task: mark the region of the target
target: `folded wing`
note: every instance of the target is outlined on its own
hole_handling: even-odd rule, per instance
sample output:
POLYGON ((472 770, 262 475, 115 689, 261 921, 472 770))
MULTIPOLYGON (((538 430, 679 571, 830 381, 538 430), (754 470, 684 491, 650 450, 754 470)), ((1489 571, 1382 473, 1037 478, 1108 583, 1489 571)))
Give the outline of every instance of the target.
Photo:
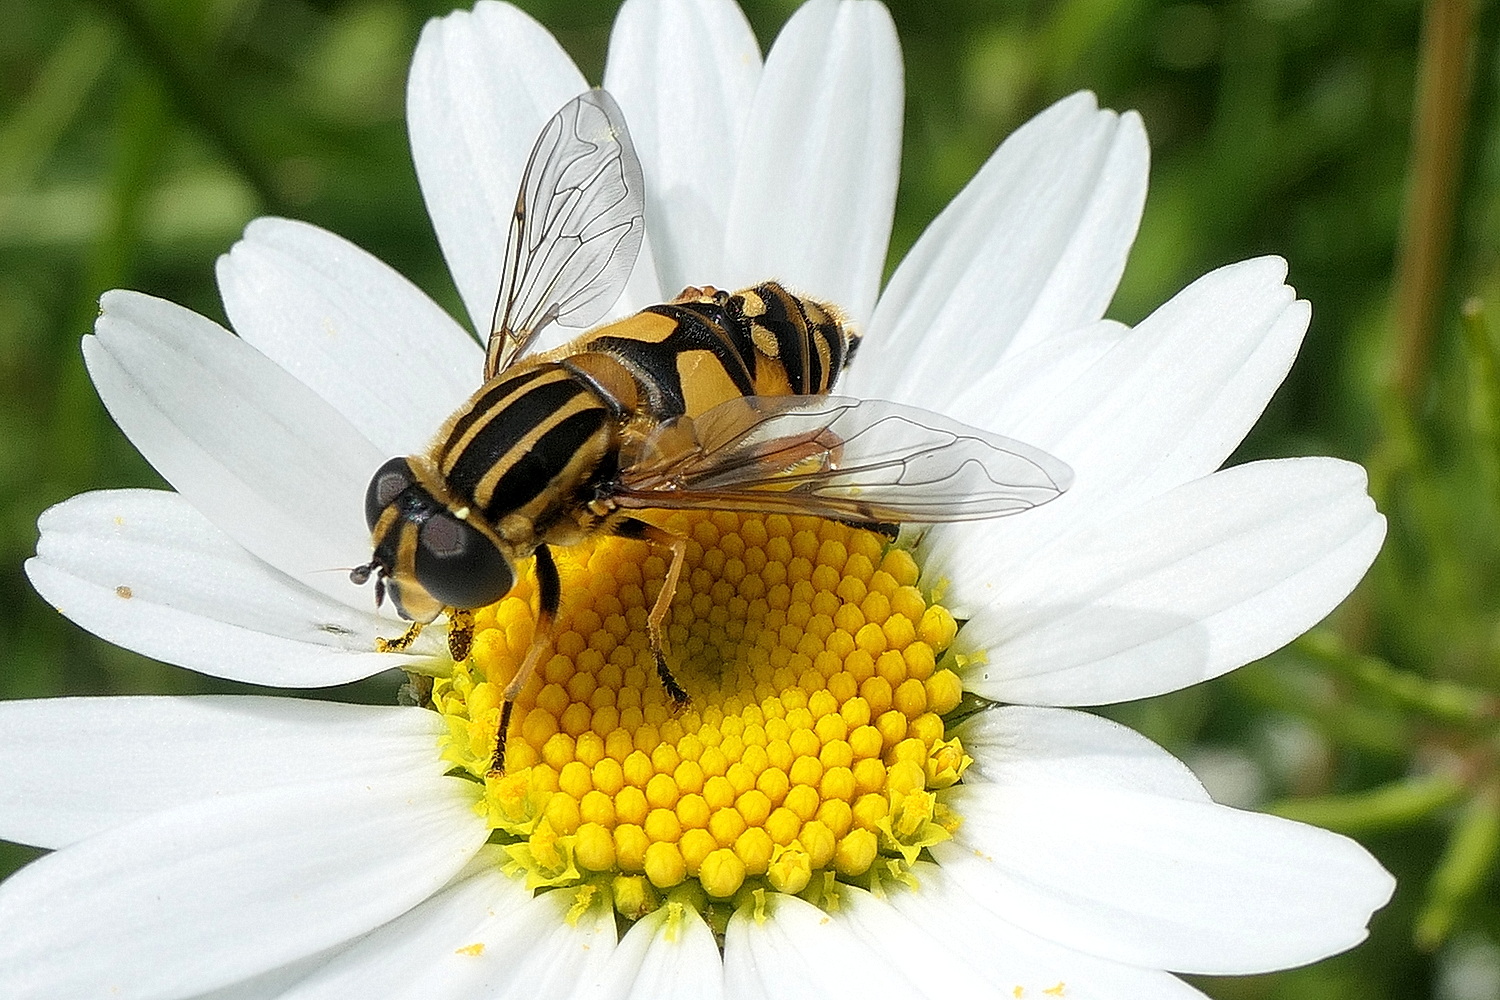
POLYGON ((921 409, 885 401, 826 396, 778 396, 734 398, 695 419, 679 418, 660 426, 641 443, 623 467, 616 502, 626 508, 694 508, 807 514, 845 520, 925 523, 982 519, 1019 512, 1053 500, 1068 488, 1073 473, 1064 463, 1040 450, 921 409))

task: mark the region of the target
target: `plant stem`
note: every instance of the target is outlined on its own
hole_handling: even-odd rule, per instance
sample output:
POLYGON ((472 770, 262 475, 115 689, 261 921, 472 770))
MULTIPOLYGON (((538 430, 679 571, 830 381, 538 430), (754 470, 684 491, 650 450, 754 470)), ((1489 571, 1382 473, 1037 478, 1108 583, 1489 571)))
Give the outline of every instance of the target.
POLYGON ((1419 64, 1408 189, 1397 266, 1395 294, 1396 343, 1393 378, 1395 387, 1408 408, 1415 405, 1427 381, 1427 367, 1437 330, 1452 239, 1470 91, 1475 12, 1473 0, 1427 0, 1419 64))

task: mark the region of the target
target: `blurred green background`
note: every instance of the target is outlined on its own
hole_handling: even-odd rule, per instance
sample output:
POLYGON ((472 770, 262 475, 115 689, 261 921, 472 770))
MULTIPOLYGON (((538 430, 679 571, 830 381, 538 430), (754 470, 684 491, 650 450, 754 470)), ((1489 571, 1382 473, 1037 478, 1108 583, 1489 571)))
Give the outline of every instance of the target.
MULTIPOLYGON (((1298 366, 1237 458, 1324 453, 1364 462, 1391 532, 1375 571, 1331 620, 1281 653, 1201 688, 1110 711, 1186 758, 1220 799, 1308 819, 1359 837, 1401 880, 1362 947, 1314 967, 1261 977, 1195 980, 1214 998, 1422 998, 1489 1000, 1500 995, 1500 765, 1500 370, 1491 320, 1500 290, 1500 130, 1494 5, 1461 0, 1231 0, 1187 3, 1164 0, 892 0, 908 74, 904 163, 891 256, 894 262, 1009 131, 1060 95, 1093 88, 1107 107, 1140 109, 1153 141, 1152 185, 1140 238, 1111 314, 1133 322, 1210 267, 1266 252, 1289 258, 1292 282, 1315 310, 1298 366)), ((12 597, 0 624, 0 697, 233 689, 116 649, 72 627, 34 595, 22 572, 42 509, 84 489, 161 483, 104 415, 77 350, 103 289, 122 285, 179 301, 223 322, 212 266, 256 214, 286 214, 331 228, 387 259, 460 314, 418 194, 402 121, 405 70, 423 20, 446 11, 444 3, 389 0, 120 0, 100 3, 1 1, 0 36, 0 586, 12 597)), ((615 2, 521 1, 555 33, 594 83, 600 80, 615 2)), ((797 3, 755 0, 744 7, 765 47, 797 3)), ((35 854, 0 844, 0 874, 35 854)), ((366 685, 341 695, 388 701, 390 691, 366 685)))

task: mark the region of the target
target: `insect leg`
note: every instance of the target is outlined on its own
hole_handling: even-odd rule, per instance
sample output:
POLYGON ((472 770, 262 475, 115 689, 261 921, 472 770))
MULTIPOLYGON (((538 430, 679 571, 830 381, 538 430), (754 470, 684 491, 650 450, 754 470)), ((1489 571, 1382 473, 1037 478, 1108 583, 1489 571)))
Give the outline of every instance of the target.
POLYGON ((474 635, 474 616, 471 610, 466 609, 448 608, 447 612, 449 620, 448 643, 451 658, 456 663, 462 662, 468 658, 474 635))
POLYGON ((523 663, 502 693, 501 715, 490 772, 494 774, 504 774, 506 740, 514 703, 534 671, 542 653, 550 642, 553 622, 560 607, 561 590, 558 570, 547 546, 541 545, 535 551, 535 567, 539 592, 539 613, 533 639, 523 663))
POLYGON ((392 639, 376 637, 375 642, 375 650, 382 653, 403 651, 410 647, 423 630, 424 624, 420 622, 412 622, 405 632, 399 637, 392 639))
POLYGON ((727 299, 727 294, 710 285, 700 287, 696 286, 687 286, 678 296, 671 300, 671 304, 675 304, 699 302, 706 300, 717 300, 721 297, 727 299))
POLYGON ((662 626, 678 587, 687 547, 687 539, 660 531, 660 537, 650 539, 670 547, 672 559, 665 579, 648 617, 648 634, 659 678, 674 704, 679 707, 686 705, 689 700, 687 693, 674 678, 666 664, 664 635, 662 626))
POLYGON ((889 542, 895 541, 899 535, 901 526, 895 523, 874 521, 866 521, 854 519, 838 519, 838 522, 852 528, 870 531, 883 537, 889 542))
POLYGON ((666 663, 663 624, 677 590, 686 553, 687 539, 673 534, 636 518, 626 517, 612 527, 613 532, 622 537, 639 539, 668 548, 673 553, 666 577, 648 616, 648 635, 659 678, 676 707, 683 707, 691 699, 672 674, 666 663))
POLYGON ((673 704, 679 707, 688 704, 689 696, 672 674, 665 660, 666 645, 663 625, 677 591, 687 548, 687 539, 643 522, 638 522, 641 526, 634 534, 652 543, 667 547, 671 553, 671 559, 665 579, 648 616, 648 636, 658 675, 673 704))

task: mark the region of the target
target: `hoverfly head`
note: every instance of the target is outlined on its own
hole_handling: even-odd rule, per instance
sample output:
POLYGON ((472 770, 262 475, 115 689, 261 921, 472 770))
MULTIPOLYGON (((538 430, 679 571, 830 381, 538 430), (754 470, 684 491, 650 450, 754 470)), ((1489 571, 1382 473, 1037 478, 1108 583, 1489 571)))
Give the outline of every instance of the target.
POLYGON ((372 477, 366 496, 366 515, 375 548, 371 561, 350 573, 353 581, 360 584, 375 574, 377 607, 387 591, 399 613, 409 621, 430 622, 447 608, 472 609, 499 601, 513 587, 515 576, 510 561, 490 537, 467 520, 467 510, 451 511, 418 481, 407 458, 394 458, 382 465, 372 477))

